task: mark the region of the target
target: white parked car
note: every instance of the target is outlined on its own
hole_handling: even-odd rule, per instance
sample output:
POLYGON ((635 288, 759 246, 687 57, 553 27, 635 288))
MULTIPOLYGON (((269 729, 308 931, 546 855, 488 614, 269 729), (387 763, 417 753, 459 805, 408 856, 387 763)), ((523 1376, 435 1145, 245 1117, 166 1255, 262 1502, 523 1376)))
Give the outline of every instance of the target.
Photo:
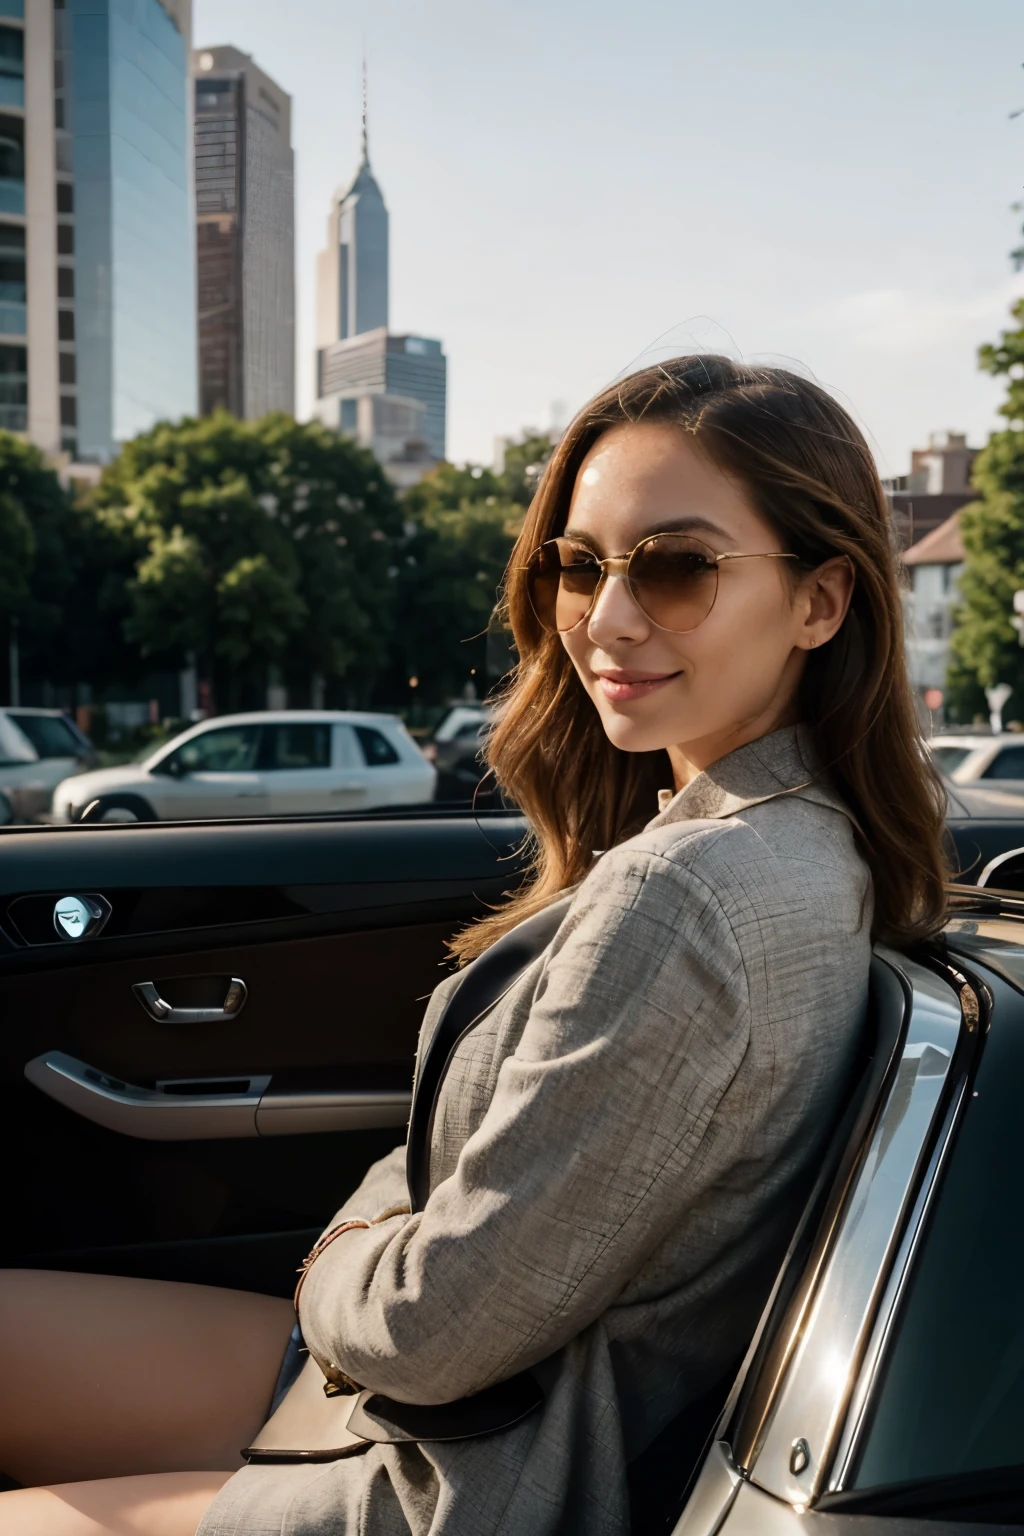
POLYGON ((424 802, 433 799, 436 774, 397 717, 374 713, 307 711, 281 711, 215 717, 185 731, 139 762, 78 775, 59 784, 53 794, 52 819, 57 822, 89 821, 180 820, 320 813, 424 802))
POLYGON ((70 719, 59 710, 12 707, 0 708, 0 790, 8 803, 10 814, 7 818, 27 823, 49 809, 55 786, 82 768, 95 763, 95 753, 91 743, 70 719))
POLYGON ((983 781, 987 784, 995 780, 1024 787, 1024 733, 1010 732, 996 735, 944 734, 934 737, 928 744, 939 771, 955 784, 968 785, 983 781))

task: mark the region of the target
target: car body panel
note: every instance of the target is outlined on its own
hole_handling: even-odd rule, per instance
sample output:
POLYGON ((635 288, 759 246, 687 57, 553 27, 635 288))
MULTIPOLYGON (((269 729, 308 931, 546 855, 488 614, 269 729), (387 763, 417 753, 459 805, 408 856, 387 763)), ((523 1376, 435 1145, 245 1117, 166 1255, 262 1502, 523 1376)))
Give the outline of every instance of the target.
POLYGON ((0 788, 4 791, 17 821, 28 822, 47 812, 56 786, 96 760, 91 743, 60 710, 0 708, 0 788))
POLYGON ((943 733, 932 738, 928 744, 944 776, 959 785, 1002 783, 1015 786, 1019 792, 1024 792, 1024 735, 1020 732, 1006 732, 996 735, 979 735, 943 733))
POLYGON ((75 821, 91 802, 110 803, 111 812, 131 798, 141 802, 142 811, 163 820, 211 819, 233 814, 243 817, 318 813, 431 801, 437 775, 396 717, 369 713, 317 711, 270 711, 216 717, 193 726, 140 762, 77 776, 57 785, 52 800, 52 820, 59 822, 75 821), (278 733, 321 730, 331 749, 318 760, 303 762, 300 755, 266 754, 268 741, 277 741, 278 733), (386 739, 396 761, 368 764, 355 735, 359 728, 386 739), (218 742, 227 742, 235 749, 216 754, 218 742))
POLYGON ((444 941, 515 883, 522 827, 518 817, 423 816, 18 828, 4 829, 0 873, 0 1139, 7 1162, 20 1168, 1 1239, 2 1261, 218 1283, 288 1295, 301 1255, 368 1165, 402 1138, 418 1029, 426 998, 445 971, 444 941), (24 1076, 28 1064, 59 1056, 92 1070, 103 1093, 135 1088, 136 1128, 120 1135, 101 1115, 80 1113, 24 1076), (205 1008, 223 1001, 232 978, 241 978, 248 992, 241 1012, 213 1023, 158 1021, 141 1003, 135 988, 148 981, 173 1008, 205 1008), (58 899, 71 895, 104 897, 112 910, 96 937, 61 939, 52 920, 58 899), (148 1094, 183 1095, 208 1101, 191 1138, 155 1127, 148 1094), (269 1076, 259 1102, 260 1123, 224 1088, 269 1076))
MULTIPOLYGON (((207 1282, 287 1295, 300 1256, 373 1159, 400 1141, 416 1035, 426 997, 441 974, 445 938, 512 886, 523 869, 523 819, 511 814, 460 815, 441 810, 315 819, 219 820, 203 824, 13 828, 0 832, 0 1135, 18 1178, 11 1183, 1 1240, 3 1262, 207 1282), (107 902, 105 921, 82 940, 63 939, 54 925, 55 903, 70 895, 107 902), (116 1112, 104 1119, 87 1099, 54 1093, 45 1071, 92 1069, 94 1089, 116 1112), (245 982, 244 1008, 210 1022, 189 1022, 193 1014, 216 1014, 234 977, 245 982), (180 1018, 153 1016, 136 989, 146 981, 180 1018), (171 1095, 156 1108, 184 1132, 170 1135, 149 1116, 154 1096, 171 1095), (126 1086, 143 1129, 121 1114, 126 1086)), ((798 1520, 844 1536, 921 1536, 946 1524, 838 1508, 879 1388, 892 1330, 960 1126, 973 1062, 983 1050, 991 996, 993 1030, 1024 1027, 1024 904, 965 887, 947 935, 951 959, 880 952, 873 965, 873 1007, 886 1018, 859 1101, 851 1103, 776 1288, 676 1527, 677 1536, 790 1531, 798 1520), (793 1441, 808 1439, 807 1476, 792 1471, 793 1441)), ((696 1454, 670 1468, 680 1503, 696 1454)), ((1019 826, 1003 826, 1024 847, 1019 826)))

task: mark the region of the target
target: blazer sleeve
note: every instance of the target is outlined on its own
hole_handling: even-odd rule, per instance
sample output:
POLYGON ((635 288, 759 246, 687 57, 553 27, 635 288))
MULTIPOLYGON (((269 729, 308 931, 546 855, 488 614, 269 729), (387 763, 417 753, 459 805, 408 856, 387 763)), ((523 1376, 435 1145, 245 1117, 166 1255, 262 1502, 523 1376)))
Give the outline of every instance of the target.
POLYGON ((426 1404, 456 1400, 541 1361, 599 1318, 702 1191, 701 1143, 747 1048, 750 1009, 744 964, 731 924, 716 894, 679 859, 626 847, 605 856, 581 888, 541 976, 518 1047, 502 1064, 494 1096, 479 1127, 464 1145, 453 1175, 434 1188, 422 1212, 344 1234, 314 1263, 304 1283, 300 1311, 303 1334, 314 1350, 359 1383, 399 1400, 426 1404))
POLYGON ((382 1213, 400 1205, 408 1209, 408 1189, 406 1171, 406 1145, 403 1143, 370 1166, 356 1190, 351 1194, 327 1225, 325 1231, 345 1221, 356 1218, 372 1221, 382 1213))

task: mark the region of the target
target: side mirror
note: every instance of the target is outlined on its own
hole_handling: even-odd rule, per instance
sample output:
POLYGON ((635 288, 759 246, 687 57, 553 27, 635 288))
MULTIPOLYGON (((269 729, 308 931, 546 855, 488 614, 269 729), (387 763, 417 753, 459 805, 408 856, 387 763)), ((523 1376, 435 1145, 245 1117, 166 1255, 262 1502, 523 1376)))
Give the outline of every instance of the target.
POLYGON ((185 776, 188 771, 180 757, 174 755, 158 766, 157 771, 170 777, 178 779, 185 776))

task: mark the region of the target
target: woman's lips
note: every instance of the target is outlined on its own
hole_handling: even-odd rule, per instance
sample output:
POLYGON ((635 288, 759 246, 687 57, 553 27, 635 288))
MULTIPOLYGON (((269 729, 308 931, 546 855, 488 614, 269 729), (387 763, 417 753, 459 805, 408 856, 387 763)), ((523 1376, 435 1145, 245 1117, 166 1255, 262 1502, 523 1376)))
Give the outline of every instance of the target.
POLYGON ((678 672, 652 676, 624 673, 597 674, 599 687, 610 700, 617 702, 626 702, 646 697, 662 686, 680 675, 678 672))

